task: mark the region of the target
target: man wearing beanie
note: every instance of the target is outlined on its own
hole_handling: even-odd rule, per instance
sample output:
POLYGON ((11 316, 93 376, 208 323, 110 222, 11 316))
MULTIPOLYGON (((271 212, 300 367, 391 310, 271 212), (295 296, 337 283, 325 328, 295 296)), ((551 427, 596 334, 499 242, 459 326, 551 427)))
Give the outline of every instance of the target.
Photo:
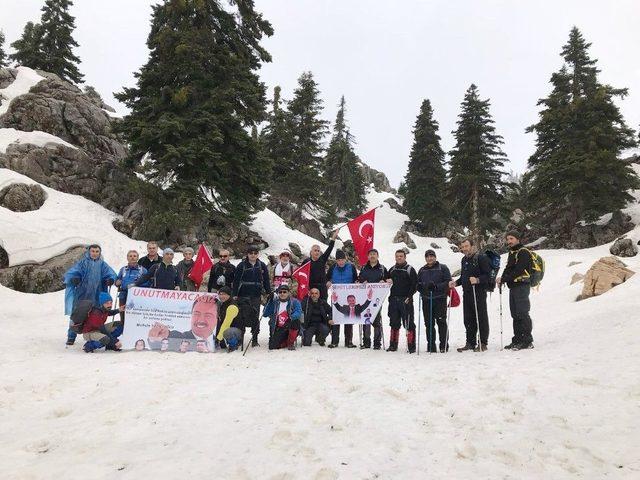
MULTIPOLYGON (((331 266, 327 275, 328 280, 327 285, 327 290, 333 284, 351 284, 356 283, 357 275, 356 267, 352 263, 347 261, 345 253, 341 250, 336 250, 336 263, 331 266)), ((355 348, 353 341, 353 324, 344 324, 345 347, 350 348, 355 348)), ((331 326, 331 342, 328 348, 334 348, 338 346, 340 334, 340 324, 336 324, 331 326)))
POLYGON ((517 350, 533 348, 532 321, 529 314, 530 308, 530 277, 532 269, 532 259, 531 252, 521 244, 519 232, 511 231, 506 234, 506 241, 509 247, 508 261, 501 277, 496 278, 496 283, 500 289, 505 282, 509 289, 509 300, 510 310, 513 320, 513 330, 514 334, 511 344, 507 345, 505 349, 517 350))
POLYGON ((439 349, 441 353, 448 351, 448 337, 446 317, 447 313, 447 298, 449 287, 449 283, 452 279, 449 268, 445 265, 438 262, 436 258, 436 254, 434 250, 430 249, 425 252, 426 264, 418 271, 418 290, 421 296, 424 319, 427 335, 427 352, 436 352, 436 343, 435 326, 437 323, 439 338, 439 349))

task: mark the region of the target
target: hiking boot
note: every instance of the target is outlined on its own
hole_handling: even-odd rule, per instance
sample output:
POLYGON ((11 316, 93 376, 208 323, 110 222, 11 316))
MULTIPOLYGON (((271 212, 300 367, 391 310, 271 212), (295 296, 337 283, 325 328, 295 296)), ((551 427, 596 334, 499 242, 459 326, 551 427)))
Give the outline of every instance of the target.
POLYGON ((504 350, 505 349, 509 350, 515 348, 513 347, 517 347, 517 344, 514 342, 513 342, 509 344, 505 346, 504 345, 504 350))
POLYGON ((475 346, 470 344, 466 344, 465 346, 457 348, 458 353, 459 352, 470 351, 475 350, 475 346))
POLYGON ((257 338, 252 338, 251 342, 251 346, 254 347, 258 347, 261 345, 258 342, 257 338))
POLYGON ((356 345, 351 342, 344 345, 346 346, 344 347, 349 348, 357 348, 356 345))
POLYGON ((525 344, 519 344, 515 345, 510 349, 513 351, 515 351, 527 349, 533 349, 534 347, 533 343, 529 343, 525 344))
POLYGON ((409 345, 408 349, 408 353, 411 354, 416 352, 416 346, 414 345, 409 345))
POLYGON ((487 347, 488 348, 486 344, 481 344, 480 347, 477 347, 477 346, 472 350, 475 352, 482 352, 487 351, 487 347))
POLYGON ((293 343, 288 346, 288 350, 292 351, 296 350, 296 345, 297 344, 293 343))
POLYGON ((339 345, 332 343, 331 342, 328 346, 328 348, 332 348, 331 349, 339 347, 337 346, 339 345))
POLYGON ((374 345, 373 348, 373 350, 381 350, 381 345, 374 345))
POLYGON ((370 345, 362 344, 364 345, 360 345, 360 349, 367 349, 371 348, 370 345))
POLYGON ((319 346, 323 347, 325 346, 325 342, 323 341, 319 341, 318 344, 319 346))
POLYGON ((386 351, 389 352, 393 352, 397 351, 397 345, 390 345, 387 349, 386 351))
POLYGON ((237 350, 238 348, 237 344, 236 346, 228 346, 227 349, 227 353, 231 353, 237 350))
POLYGON ((68 346, 70 346, 74 345, 75 341, 75 339, 68 338, 66 342, 67 347, 68 346))
POLYGON ((439 349, 440 353, 444 353, 449 351, 449 346, 440 346, 439 349))

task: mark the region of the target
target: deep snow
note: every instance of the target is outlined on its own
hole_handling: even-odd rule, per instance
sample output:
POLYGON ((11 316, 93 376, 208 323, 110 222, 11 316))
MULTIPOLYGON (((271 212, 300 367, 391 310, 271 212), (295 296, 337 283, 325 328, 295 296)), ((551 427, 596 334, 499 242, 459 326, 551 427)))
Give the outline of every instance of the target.
MULTIPOLYGON (((640 474, 638 420, 640 400, 638 324, 640 274, 602 296, 575 303, 582 284, 568 285, 573 272, 584 273, 595 260, 608 254, 608 246, 576 251, 540 251, 547 263, 547 275, 540 292, 532 294, 535 350, 516 352, 500 351, 499 295, 494 293, 490 302, 491 335, 489 352, 407 355, 402 347, 395 353, 314 347, 289 351, 267 352, 264 322, 260 348, 250 350, 246 357, 235 354, 82 353, 82 341, 67 350, 64 346, 66 325, 62 292, 40 295, 21 294, 0 286, 0 324, 5 348, 0 349, 0 478, 269 478, 285 479, 422 478, 638 478, 640 474)), ((45 188, 49 199, 39 211, 18 213, 0 208, 0 236, 13 264, 45 259, 77 243, 102 242, 107 261, 117 268, 123 264, 128 248, 144 249, 144 242, 130 240, 111 227, 114 214, 85 199, 45 188)), ((271 245, 266 253, 277 253, 292 240, 306 250, 316 241, 300 233, 290 231, 273 211, 259 214, 253 226, 271 245)), ((376 242, 388 266, 397 247, 390 242, 405 217, 385 205, 377 211, 376 242)), ((445 240, 412 236, 419 248, 407 258, 419 268, 424 250, 436 242, 439 259, 457 270, 461 254, 452 253, 445 240)), ((452 347, 465 341, 460 308, 452 309, 452 347)), ((0 170, 0 187, 12 182, 35 183, 10 170, 0 170)), ((507 302, 504 294, 504 342, 508 343, 511 331, 507 302)), ((375 207, 391 195, 370 192, 369 204, 375 207)), ((624 260, 634 271, 640 271, 640 257, 624 260)))

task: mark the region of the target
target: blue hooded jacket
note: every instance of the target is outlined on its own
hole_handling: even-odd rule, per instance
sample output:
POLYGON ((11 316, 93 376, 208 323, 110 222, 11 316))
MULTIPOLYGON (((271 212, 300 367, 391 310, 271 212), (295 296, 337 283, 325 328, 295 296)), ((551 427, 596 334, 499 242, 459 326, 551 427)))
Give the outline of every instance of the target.
POLYGON ((92 300, 95 305, 99 305, 99 295, 103 292, 108 292, 108 287, 106 283, 109 280, 115 283, 116 275, 115 271, 103 260, 102 254, 95 260, 91 259, 88 247, 82 258, 65 273, 64 278, 64 282, 66 286, 65 295, 65 315, 71 315, 74 307, 78 300, 92 300), (75 278, 80 279, 80 283, 76 286, 71 281, 75 278))

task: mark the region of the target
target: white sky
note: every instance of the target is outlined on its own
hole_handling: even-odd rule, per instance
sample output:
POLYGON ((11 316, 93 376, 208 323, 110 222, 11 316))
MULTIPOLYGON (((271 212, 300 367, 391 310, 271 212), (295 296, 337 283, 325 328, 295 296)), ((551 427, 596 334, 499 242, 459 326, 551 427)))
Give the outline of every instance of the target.
MULTIPOLYGON (((523 130, 537 119, 536 101, 550 92, 549 77, 561 64, 559 53, 573 25, 578 26, 588 41, 592 42, 591 56, 598 59, 602 80, 618 87, 629 87, 630 95, 619 104, 629 125, 636 130, 640 124, 640 62, 637 49, 640 44, 640 0, 597 1, 593 0, 481 0, 433 1, 405 0, 398 2, 364 0, 255 0, 256 6, 272 24, 276 34, 263 43, 274 59, 262 69, 261 76, 268 86, 282 85, 284 97, 288 99, 302 70, 313 70, 325 103, 325 117, 333 122, 339 97, 344 94, 347 101, 347 119, 357 142, 357 152, 366 163, 385 172, 396 187, 404 175, 412 142, 412 129, 422 99, 431 99, 445 151, 453 147, 452 134, 464 92, 472 82, 478 85, 482 98, 490 98, 497 130, 505 139, 504 149, 512 162, 506 168, 523 172, 534 145, 534 137, 523 130)), ((92 85, 122 114, 126 110, 112 98, 111 93, 134 83, 133 74, 147 59, 146 39, 150 23, 150 5, 158 2, 146 0, 76 0, 71 13, 76 17, 76 38, 86 82, 92 85)), ((9 44, 19 37, 27 20, 38 21, 43 0, 0 0, 0 23, 9 44)))

